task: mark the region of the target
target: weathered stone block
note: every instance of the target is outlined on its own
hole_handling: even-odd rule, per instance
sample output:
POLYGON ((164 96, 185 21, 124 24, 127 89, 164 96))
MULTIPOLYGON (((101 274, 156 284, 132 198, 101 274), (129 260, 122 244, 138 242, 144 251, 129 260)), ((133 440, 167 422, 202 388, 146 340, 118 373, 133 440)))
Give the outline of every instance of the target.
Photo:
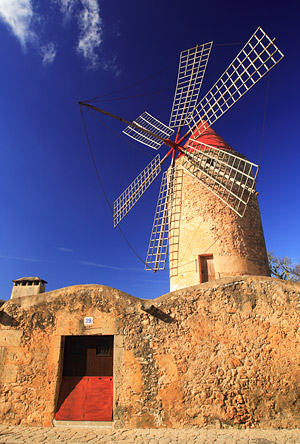
POLYGON ((0 330, 0 347, 2 347, 19 346, 22 338, 23 332, 22 330, 6 329, 4 330, 0 330))
POLYGON ((18 371, 18 366, 14 365, 9 365, 7 364, 1 367, 0 368, 0 382, 3 383, 12 383, 16 382, 18 371))
POLYGON ((262 277, 225 278, 224 279, 173 292, 151 301, 153 308, 149 313, 140 308, 148 303, 105 286, 81 286, 58 290, 33 298, 6 302, 5 311, 22 326, 22 330, 7 327, 0 331, 1 344, 0 349, 0 421, 8 423, 48 424, 54 417, 63 369, 64 337, 70 335, 114 335, 114 427, 172 427, 209 426, 218 423, 225 426, 260 427, 300 427, 300 311, 299 307, 300 285, 262 277), (85 315, 93 316, 94 322, 91 327, 85 327, 82 322, 85 315))

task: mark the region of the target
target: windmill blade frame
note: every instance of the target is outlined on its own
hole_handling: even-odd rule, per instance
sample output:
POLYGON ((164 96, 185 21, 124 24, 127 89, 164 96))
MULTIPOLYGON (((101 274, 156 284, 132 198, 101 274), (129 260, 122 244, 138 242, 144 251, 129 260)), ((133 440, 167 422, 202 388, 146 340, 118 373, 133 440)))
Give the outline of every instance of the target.
POLYGON ((182 167, 196 178, 207 188, 220 199, 237 214, 242 218, 244 215, 251 196, 256 195, 255 183, 259 169, 259 166, 249 161, 243 156, 234 154, 227 150, 222 150, 200 142, 196 140, 190 139, 187 145, 188 150, 186 151, 182 161, 182 167))
POLYGON ((177 80, 173 103, 170 117, 169 126, 170 128, 181 127, 187 115, 193 110, 196 105, 210 54, 213 42, 209 42, 181 52, 180 57, 177 80))
POLYGON ((176 176, 174 182, 171 204, 171 212, 170 217, 168 222, 169 234, 169 272, 170 278, 178 275, 179 256, 180 224, 181 218, 182 202, 183 172, 183 168, 176 168, 176 176))
POLYGON ((171 165, 170 169, 164 172, 162 178, 157 204, 149 244, 145 265, 145 270, 151 270, 155 272, 159 270, 164 270, 168 253, 169 239, 169 225, 171 220, 172 204, 176 179, 177 166, 171 165))
POLYGON ((135 127, 131 126, 126 127, 122 132, 128 136, 136 140, 145 145, 157 150, 164 144, 164 139, 168 139, 175 131, 166 125, 161 122, 145 111, 137 119, 133 121, 135 127), (136 127, 137 125, 140 129, 136 127))
POLYGON ((200 135, 219 118, 232 106, 281 60, 284 56, 274 43, 260 27, 259 27, 246 44, 231 64, 215 84, 196 106, 192 112, 187 116, 186 123, 195 137, 200 135))
POLYGON ((178 276, 180 221, 182 198, 183 175, 185 171, 200 182, 238 215, 243 218, 251 196, 256 195, 255 184, 259 167, 240 154, 226 149, 219 149, 194 139, 198 137, 218 119, 278 63, 284 56, 274 43, 261 28, 258 28, 223 74, 206 95, 196 105, 211 50, 212 42, 181 52, 177 80, 169 127, 145 111, 133 123, 85 102, 79 102, 80 105, 112 117, 129 125, 122 133, 156 150, 164 144, 171 148, 161 161, 158 154, 114 202, 114 226, 118 225, 144 193, 161 171, 161 164, 172 154, 171 166, 163 175, 144 269, 155 271, 164 269, 169 248, 170 276, 178 276), (179 136, 183 124, 188 125, 189 129, 184 136, 179 136), (175 166, 176 152, 184 155, 175 166), (177 125, 177 132, 175 141, 169 139, 177 125), (190 137, 185 148, 183 141, 190 137))
POLYGON ((162 164, 159 153, 152 160, 141 172, 134 180, 125 190, 114 202, 113 210, 114 224, 115 228, 131 209, 144 193, 159 174, 161 171, 161 164, 162 164))

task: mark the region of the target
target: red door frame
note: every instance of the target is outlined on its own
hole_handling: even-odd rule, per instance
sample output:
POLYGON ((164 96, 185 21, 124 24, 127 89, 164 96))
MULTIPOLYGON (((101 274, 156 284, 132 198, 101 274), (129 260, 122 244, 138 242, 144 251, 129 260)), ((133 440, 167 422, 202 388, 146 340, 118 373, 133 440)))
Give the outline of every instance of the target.
POLYGON ((202 272, 201 258, 204 257, 212 257, 213 261, 214 259, 214 257, 212 253, 210 253, 206 254, 198 255, 198 268, 200 283, 206 282, 208 281, 203 281, 202 272))

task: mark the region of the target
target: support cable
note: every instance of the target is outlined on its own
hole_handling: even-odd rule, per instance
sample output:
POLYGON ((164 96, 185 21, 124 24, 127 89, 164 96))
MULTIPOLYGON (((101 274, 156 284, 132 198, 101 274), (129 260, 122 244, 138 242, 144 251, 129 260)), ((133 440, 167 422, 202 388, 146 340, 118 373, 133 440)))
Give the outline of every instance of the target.
POLYGON ((264 135, 266 118, 267 108, 268 98, 269 92, 270 74, 268 72, 267 79, 266 95, 264 112, 263 121, 262 130, 260 148, 259 155, 259 159, 258 163, 260 166, 260 164, 262 153, 263 139, 264 135))
MULTIPOLYGON (((152 96, 172 89, 172 87, 165 87, 167 88, 162 88, 158 90, 153 91, 139 94, 129 96, 112 98, 102 98, 104 99, 99 98, 98 100, 90 100, 86 101, 87 103, 94 102, 99 102, 110 101, 108 102, 116 101, 129 100, 140 97, 148 96, 152 96)), ((113 94, 115 93, 111 93, 109 94, 113 94)))
MULTIPOLYGON (((102 101, 104 98, 126 90, 134 87, 148 81, 153 78, 168 70, 173 69, 173 66, 175 66, 175 62, 167 66, 159 71, 143 79, 131 84, 127 85, 126 87, 120 88, 109 93, 107 93, 101 96, 98 96, 82 101, 88 103, 96 101, 102 101)), ((232 46, 243 45, 246 43, 244 42, 240 42, 238 43, 233 43, 215 44, 214 42, 213 46, 232 46)), ((121 100, 119 99, 110 99, 113 100, 121 100)), ((158 92, 160 91, 154 91, 156 92, 154 93, 158 92)), ((176 65, 177 67, 177 62, 176 65)))
MULTIPOLYGON (((86 102, 90 102, 100 100, 107 96, 112 95, 125 90, 132 88, 153 78, 168 70, 173 68, 174 65, 175 67, 175 63, 172 63, 167 66, 161 70, 143 79, 131 84, 127 86, 111 92, 101 96, 97 96, 93 98, 85 100, 82 101, 86 102)), ((246 43, 244 42, 236 42, 238 43, 233 43, 215 44, 214 42, 213 46, 232 46, 243 45, 246 43)), ((177 67, 177 62, 176 65, 177 67)))
POLYGON ((232 46, 245 45, 246 42, 239 42, 235 43, 231 43, 217 44, 213 43, 213 46, 232 46))
POLYGON ((87 108, 88 110, 95 119, 97 120, 104 126, 112 132, 112 133, 120 138, 135 149, 139 150, 140 151, 147 156, 152 158, 153 156, 138 146, 133 143, 129 140, 128 141, 128 137, 124 137, 120 134, 112 129, 112 127, 108 125, 97 115, 91 110, 87 108))
POLYGON ((141 80, 127 86, 111 92, 104 95, 95 97, 87 100, 84 100, 84 102, 88 102, 87 103, 96 101, 101 100, 105 97, 112 95, 117 93, 134 87, 151 79, 159 75, 163 72, 168 70, 172 68, 173 64, 169 65, 165 68, 141 80))
MULTIPOLYGON (((80 105, 80 110, 84 128, 85 133, 90 153, 92 160, 96 173, 99 185, 102 191, 107 204, 112 214, 113 214, 113 210, 111 206, 106 193, 103 186, 98 169, 96 164, 91 145, 86 126, 85 121, 82 110, 82 108, 80 105)), ((146 266, 146 265, 145 261, 141 258, 132 246, 125 235, 123 231, 119 225, 117 225, 118 228, 125 241, 129 247, 138 259, 146 266)), ((154 271, 151 267, 148 268, 150 268, 154 271)))

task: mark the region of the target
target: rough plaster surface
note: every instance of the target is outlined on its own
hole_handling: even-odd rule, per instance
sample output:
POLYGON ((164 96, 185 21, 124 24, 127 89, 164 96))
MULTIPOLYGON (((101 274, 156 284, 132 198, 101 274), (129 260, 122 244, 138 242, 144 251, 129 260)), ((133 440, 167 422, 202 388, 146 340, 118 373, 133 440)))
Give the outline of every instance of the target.
POLYGON ((245 275, 270 276, 265 242, 258 203, 256 196, 251 197, 243 219, 237 215, 209 190, 196 179, 181 168, 180 159, 177 166, 181 171, 181 180, 177 186, 176 196, 173 212, 175 213, 173 222, 170 227, 170 257, 177 257, 176 261, 170 263, 170 287, 172 291, 200 283, 199 271, 197 261, 198 255, 213 254, 216 278, 245 275), (178 265, 173 270, 174 264, 178 265))
POLYGON ((300 427, 300 285, 265 277, 237 277, 218 280, 170 293, 154 300, 142 300, 108 287, 97 285, 69 287, 40 295, 10 300, 3 305, 0 317, 0 363, 1 375, 0 422, 8 424, 37 425, 50 425, 54 415, 62 368, 63 339, 64 335, 115 334, 114 369, 114 428, 198 427, 229 426, 248 427, 300 427), (94 316, 93 327, 84 327, 83 316, 94 316))

